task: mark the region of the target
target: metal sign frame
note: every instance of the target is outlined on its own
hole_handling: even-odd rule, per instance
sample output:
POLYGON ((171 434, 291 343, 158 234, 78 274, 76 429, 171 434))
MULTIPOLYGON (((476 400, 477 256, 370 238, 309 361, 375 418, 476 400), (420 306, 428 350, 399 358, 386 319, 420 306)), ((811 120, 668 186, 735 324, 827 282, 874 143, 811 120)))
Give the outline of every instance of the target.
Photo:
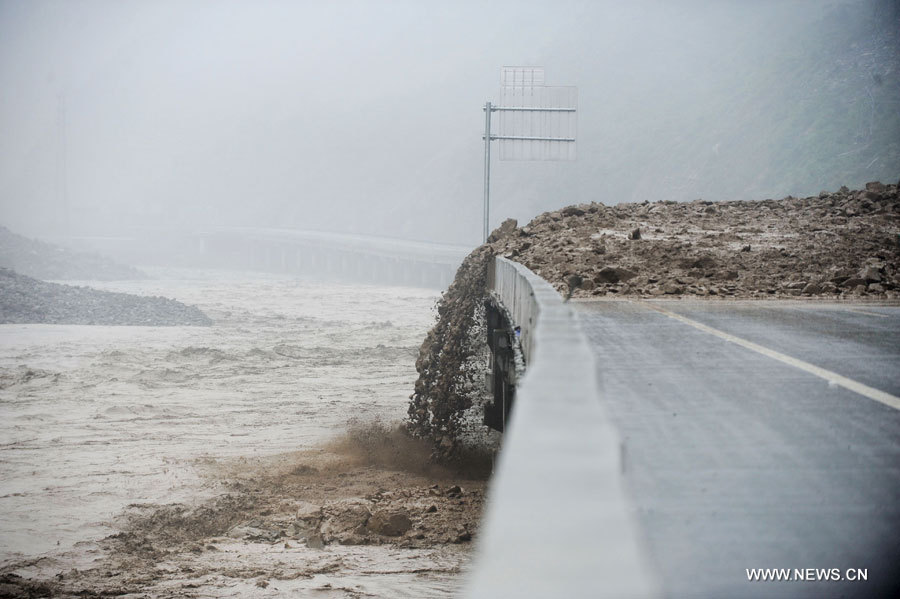
MULTIPOLYGON (((576 136, 510 135, 492 134, 491 125, 491 113, 498 112, 536 114, 570 113, 574 115, 577 111, 577 88, 567 88, 572 91, 571 106, 497 106, 488 101, 484 104, 485 124, 483 138, 485 146, 484 187, 483 241, 486 242, 489 234, 491 141, 552 142, 566 144, 575 144, 576 136)), ((537 89, 541 91, 561 88, 553 88, 544 85, 543 67, 502 67, 501 72, 501 96, 509 94, 505 93, 512 89, 537 89)), ((556 159, 569 159, 538 157, 537 160, 556 159)), ((573 121, 573 128, 577 128, 577 121, 573 121)))

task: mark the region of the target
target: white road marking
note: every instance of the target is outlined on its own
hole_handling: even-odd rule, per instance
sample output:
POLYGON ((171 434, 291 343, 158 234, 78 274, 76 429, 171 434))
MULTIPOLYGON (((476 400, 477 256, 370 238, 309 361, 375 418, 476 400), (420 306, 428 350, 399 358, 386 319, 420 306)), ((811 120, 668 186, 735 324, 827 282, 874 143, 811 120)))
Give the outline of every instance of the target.
POLYGON ((643 305, 699 330, 708 333, 809 373, 821 378, 831 385, 837 385, 900 411, 900 398, 886 392, 876 389, 820 367, 765 347, 744 339, 708 326, 658 306, 645 302, 639 302, 643 305))
POLYGON ((845 310, 850 312, 880 317, 885 318, 889 318, 889 315, 858 309, 852 308, 846 308, 845 310))
MULTIPOLYGON (((865 310, 857 308, 845 307, 833 308, 833 311, 854 313, 885 318, 890 318, 890 315, 865 310)), ((800 311, 808 313, 813 310, 821 307, 811 304, 809 305, 784 305, 783 308, 786 309, 800 311)))

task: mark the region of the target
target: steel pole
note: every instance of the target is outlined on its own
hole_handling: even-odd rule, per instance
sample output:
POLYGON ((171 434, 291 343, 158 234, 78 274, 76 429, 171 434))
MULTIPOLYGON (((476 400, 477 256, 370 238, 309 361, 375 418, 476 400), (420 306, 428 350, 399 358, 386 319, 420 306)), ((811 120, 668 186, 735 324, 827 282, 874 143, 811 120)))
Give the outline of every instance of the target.
POLYGON ((485 115, 485 131, 484 135, 485 151, 484 180, 484 203, 483 242, 486 242, 489 234, 489 201, 490 179, 490 152, 491 130, 491 117, 492 107, 491 102, 487 101, 484 107, 485 115))

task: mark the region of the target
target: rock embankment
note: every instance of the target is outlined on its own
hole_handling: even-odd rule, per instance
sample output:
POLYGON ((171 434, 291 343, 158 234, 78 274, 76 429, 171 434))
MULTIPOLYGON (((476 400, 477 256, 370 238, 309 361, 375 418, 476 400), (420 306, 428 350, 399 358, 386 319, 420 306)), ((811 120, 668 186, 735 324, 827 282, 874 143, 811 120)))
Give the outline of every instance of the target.
POLYGON ((41 281, 16 273, 10 269, 0 268, 0 323, 25 323, 165 326, 187 325, 208 326, 213 323, 200 309, 174 300, 161 297, 147 297, 102 291, 84 287, 79 287, 41 281))
POLYGON ((873 182, 854 192, 845 187, 834 193, 822 192, 818 196, 758 201, 620 204, 612 207, 597 203, 572 206, 540 215, 525 227, 508 226, 495 232, 490 243, 493 252, 516 260, 551 282, 560 292, 578 297, 642 297, 669 296, 747 298, 900 298, 900 199, 897 186, 873 182))
POLYGON ((40 279, 61 280, 114 280, 143 279, 147 278, 146 274, 133 267, 120 264, 98 254, 74 251, 67 248, 22 236, 12 232, 5 227, 0 226, 0 267, 5 267, 25 275, 40 279))
POLYGON ((472 252, 458 269, 454 280, 437 304, 438 320, 421 345, 416 363, 418 375, 408 409, 407 428, 414 436, 431 439, 434 444, 433 456, 442 459, 456 457, 464 410, 476 405, 479 396, 483 395, 485 365, 479 360, 480 350, 485 345, 483 321, 487 264, 494 254, 492 246, 484 245, 472 252))

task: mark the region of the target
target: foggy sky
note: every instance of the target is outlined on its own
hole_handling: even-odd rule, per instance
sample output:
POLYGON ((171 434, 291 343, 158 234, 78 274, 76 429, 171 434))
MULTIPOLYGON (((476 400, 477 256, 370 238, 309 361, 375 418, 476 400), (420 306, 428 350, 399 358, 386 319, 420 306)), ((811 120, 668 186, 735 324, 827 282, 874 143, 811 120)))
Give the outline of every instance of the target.
MULTIPOLYGON (((547 84, 579 86, 579 160, 569 163, 493 162, 492 227, 508 216, 524 222, 543 211, 574 203, 672 199, 732 199, 747 180, 776 197, 795 191, 788 183, 734 166, 761 148, 742 148, 743 127, 760 129, 771 115, 753 117, 698 110, 725 87, 746 84, 743 69, 790 59, 790 39, 810 30, 833 4, 846 4, 853 10, 870 10, 868 2, 456 2, 12 1, 0 3, 0 223, 27 234, 126 234, 135 227, 201 228, 222 225, 253 225, 372 234, 473 245, 481 238, 483 102, 497 98, 501 65, 544 66, 547 84), (680 158, 652 143, 652 138, 680 139, 698 135, 702 131, 702 149, 680 158), (718 160, 734 173, 734 189, 705 183, 718 160)), ((873 162, 872 178, 898 176, 897 165, 873 162)))

